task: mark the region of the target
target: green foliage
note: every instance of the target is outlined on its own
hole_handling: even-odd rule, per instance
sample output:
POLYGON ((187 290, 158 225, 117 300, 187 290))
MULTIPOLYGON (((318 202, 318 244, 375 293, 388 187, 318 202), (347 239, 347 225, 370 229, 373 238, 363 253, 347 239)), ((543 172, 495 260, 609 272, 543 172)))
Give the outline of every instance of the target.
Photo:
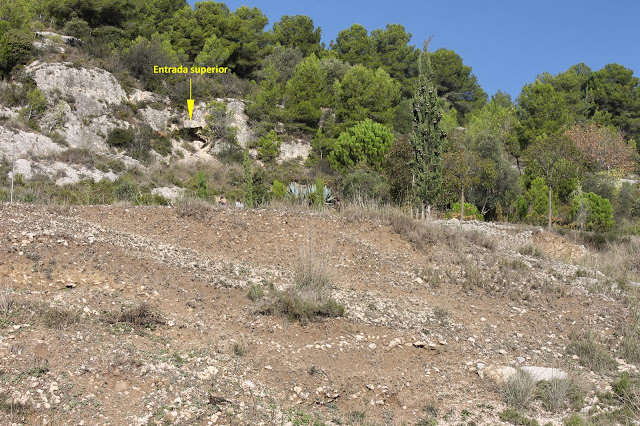
POLYGON ((213 33, 209 38, 206 39, 203 47, 196 57, 194 63, 200 66, 207 67, 224 66, 230 55, 230 52, 224 41, 219 38, 213 33))
POLYGON ((450 103, 457 111, 462 122, 466 115, 483 106, 487 99, 487 95, 480 86, 475 75, 471 73, 471 67, 464 65, 460 56, 452 50, 442 49, 437 50, 431 54, 431 58, 434 80, 439 95, 450 103))
MULTIPOLYGON (((568 137, 559 135, 549 138, 543 138, 530 145, 526 151, 527 165, 526 175, 533 177, 543 177, 545 182, 548 186, 548 204, 552 203, 551 199, 553 190, 566 192, 569 188, 569 192, 574 189, 577 182, 577 178, 581 177, 582 171, 582 157, 572 141, 568 137)), ((552 212, 547 207, 548 215, 548 227, 551 227, 551 216, 552 212)))
POLYGON ((271 191, 275 199, 280 200, 284 199, 286 195, 286 188, 284 184, 277 180, 274 180, 273 185, 272 183, 271 191))
POLYGON ((27 63, 32 56, 34 48, 32 43, 33 39, 32 33, 25 29, 11 28, 5 31, 0 31, 0 77, 8 74, 18 65, 27 63))
POLYGON ((340 59, 353 65, 359 64, 362 65, 370 65, 372 61, 373 49, 373 40, 369 38, 367 30, 362 25, 354 24, 350 28, 340 31, 337 36, 335 42, 331 42, 331 49, 337 53, 340 59))
POLYGON ((314 53, 317 54, 324 48, 320 45, 321 40, 321 31, 320 27, 314 28, 313 20, 307 16, 301 15, 289 16, 284 14, 279 21, 274 23, 273 27, 274 41, 285 47, 294 47, 300 49, 304 56, 314 53))
POLYGON ((367 119, 341 133, 335 145, 334 149, 329 156, 329 160, 333 168, 343 171, 362 163, 377 170, 381 168, 385 155, 391 147, 394 139, 393 133, 385 126, 367 119))
POLYGON ((293 75, 294 72, 299 63, 303 61, 303 53, 299 48, 295 47, 288 48, 280 46, 276 46, 274 49, 262 62, 260 71, 256 72, 257 81, 261 81, 269 77, 267 71, 271 66, 278 72, 278 83, 286 84, 293 75))
POLYGON ((252 102, 247 105, 246 113, 253 120, 259 122, 265 122, 266 125, 272 127, 274 123, 280 120, 281 112, 279 106, 282 101, 284 93, 284 85, 280 80, 280 75, 275 65, 271 64, 263 71, 265 76, 264 80, 260 82, 257 92, 250 99, 252 102))
POLYGON ((317 127, 320 118, 322 114, 320 107, 327 105, 327 95, 324 91, 326 83, 327 75, 325 70, 319 66, 319 61, 313 53, 296 66, 294 73, 291 79, 287 82, 284 95, 285 115, 288 122, 301 123, 308 128, 312 128, 317 127))
POLYGON ((65 25, 63 29, 64 34, 69 35, 81 39, 85 39, 89 36, 91 32, 91 28, 87 22, 79 18, 75 17, 68 21, 65 25))
POLYGON ((207 199, 208 193, 208 188, 207 183, 208 179, 207 174, 203 171, 198 171, 195 176, 194 181, 194 187, 195 193, 197 197, 204 200, 207 199))
POLYGON ((517 128, 517 132, 520 145, 523 149, 533 142, 557 136, 563 133, 569 121, 569 116, 566 110, 565 100, 563 96, 555 91, 552 85, 543 83, 539 79, 534 83, 524 86, 518 100, 518 110, 517 110, 519 121, 517 128))
POLYGON ((43 113, 46 109, 47 105, 47 101, 45 96, 43 92, 36 88, 34 88, 27 93, 27 99, 28 105, 23 111, 24 114, 27 120, 37 117, 43 113))
POLYGON ((258 158, 262 161, 269 162, 273 162, 278 156, 280 152, 281 141, 279 137, 276 132, 272 130, 267 135, 260 138, 258 142, 258 158))
POLYGON ((178 66, 181 61, 179 56, 172 46, 171 42, 166 34, 162 35, 155 33, 148 39, 140 36, 131 42, 129 47, 125 48, 122 52, 121 57, 123 63, 127 68, 133 77, 140 79, 143 83, 145 88, 149 90, 162 92, 165 87, 166 80, 172 81, 182 76, 170 76, 162 74, 154 74, 153 69, 155 65, 166 66, 178 66))
POLYGON ((107 138, 106 143, 110 146, 118 148, 124 148, 130 146, 133 142, 133 133, 130 129, 116 128, 109 132, 107 138))
MULTIPOLYGON (((548 215, 548 193, 549 189, 542 177, 538 177, 533 180, 530 187, 525 194, 525 198, 527 202, 527 210, 525 220, 529 223, 540 225, 543 225, 548 215)), ((552 210, 555 209, 555 203, 552 202, 552 210)), ((521 205, 518 210, 521 210, 521 205)))
POLYGON ((430 56, 426 44, 419 58, 419 76, 418 87, 414 95, 412 108, 414 124, 410 141, 413 148, 415 159, 413 166, 413 174, 415 178, 413 189, 414 202, 432 205, 439 195, 442 185, 442 156, 446 139, 446 133, 440 129, 439 123, 442 118, 442 114, 437 95, 437 90, 432 80, 432 73, 430 56))
POLYGON ((369 119, 388 126, 392 124, 394 116, 394 109, 400 98, 400 92, 399 85, 383 69, 379 68, 375 71, 369 69, 361 65, 355 65, 348 70, 341 82, 334 83, 334 90, 337 94, 336 103, 336 120, 345 127, 351 126, 357 122, 369 119))
POLYGON ((355 201, 374 200, 381 205, 390 202, 390 189, 389 185, 383 178, 378 171, 366 168, 358 168, 355 170, 345 175, 342 180, 342 188, 341 190, 343 199, 350 199, 355 201))
POLYGON ((608 64, 603 68, 589 75, 585 90, 593 100, 593 105, 590 112, 595 117, 596 113, 608 115, 612 124, 618 127, 631 139, 640 140, 640 79, 633 75, 633 71, 618 64, 608 64))
POLYGON ((517 426, 539 426, 539 423, 535 419, 529 418, 523 415, 517 410, 512 408, 508 408, 501 412, 499 417, 502 421, 510 423, 517 426))
MULTIPOLYGON (((480 213, 475 205, 465 202, 464 213, 464 219, 472 218, 479 221, 484 221, 484 216, 480 213)), ((460 203, 456 202, 451 205, 451 209, 446 213, 445 218, 450 219, 456 217, 460 217, 461 210, 460 203)))
POLYGON ((586 209, 586 213, 581 220, 585 230, 590 231, 604 232, 609 231, 614 227, 615 223, 613 215, 613 209, 609 200, 605 199, 594 193, 587 192, 582 193, 575 197, 572 203, 571 220, 576 221, 581 217, 580 213, 586 209))

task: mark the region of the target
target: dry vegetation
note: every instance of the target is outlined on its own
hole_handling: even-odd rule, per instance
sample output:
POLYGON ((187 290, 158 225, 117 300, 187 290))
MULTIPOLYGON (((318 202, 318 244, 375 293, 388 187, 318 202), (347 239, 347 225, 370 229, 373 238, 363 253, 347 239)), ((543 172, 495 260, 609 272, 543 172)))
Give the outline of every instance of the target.
POLYGON ((0 419, 12 422, 42 422, 53 414, 67 424, 101 414, 114 424, 132 423, 150 414, 151 423, 206 424, 214 417, 218 424, 492 424, 563 424, 584 425, 631 424, 638 419, 638 377, 635 365, 640 357, 640 318, 637 314, 633 241, 622 241, 600 251, 590 250, 590 260, 567 262, 560 251, 545 251, 549 243, 570 244, 559 236, 507 225, 412 220, 397 209, 343 205, 340 212, 321 211, 298 205, 269 210, 233 210, 186 198, 171 208, 122 206, 75 208, 3 207, 0 225, 8 249, 0 253, 0 328, 2 359, 0 419), (489 367, 528 365, 552 366, 565 370, 570 378, 537 383, 522 369, 501 386, 482 378, 475 366, 481 362, 489 367), (605 271, 615 272, 614 264, 628 267, 627 286, 611 286, 605 271), (55 389, 48 409, 32 395, 33 389, 55 389))

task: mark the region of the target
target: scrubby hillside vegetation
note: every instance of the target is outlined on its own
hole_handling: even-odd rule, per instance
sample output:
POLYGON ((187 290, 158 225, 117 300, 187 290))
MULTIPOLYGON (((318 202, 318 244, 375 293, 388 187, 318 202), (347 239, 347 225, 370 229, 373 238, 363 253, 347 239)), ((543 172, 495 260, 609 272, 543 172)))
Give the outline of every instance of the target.
POLYGON ((640 85, 630 69, 615 63, 595 71, 581 63, 557 75, 542 72, 534 82, 525 86, 515 101, 500 91, 488 99, 470 68, 454 50, 418 48, 400 23, 370 31, 356 24, 340 32, 328 47, 321 40, 321 31, 308 16, 285 16, 271 25, 259 8, 241 7, 232 12, 224 3, 201 2, 192 7, 183 1, 38 1, 18 0, 1 3, 0 72, 3 78, 1 96, 2 200, 10 198, 8 174, 20 158, 33 164, 18 163, 15 200, 91 204, 123 200, 139 203, 160 203, 185 193, 211 200, 220 195, 251 207, 294 192, 285 190, 290 183, 326 185, 332 196, 342 200, 358 197, 396 205, 422 215, 425 207, 459 217, 461 204, 470 218, 554 225, 583 231, 639 233, 638 187, 632 175, 638 168, 637 140, 640 133, 640 85), (215 75, 154 74, 153 66, 192 66, 227 66, 231 73, 215 75), (185 115, 191 77, 196 110, 192 122, 185 115), (241 165, 247 149, 251 167, 241 165))
POLYGON ((258 8, 229 9, 224 3, 177 0, 0 0, 0 283, 0 422, 36 424, 398 424, 631 425, 640 422, 640 324, 639 307, 640 189, 638 182, 640 127, 640 80, 621 64, 610 64, 596 71, 580 63, 557 75, 543 72, 514 99, 500 91, 489 97, 459 54, 450 49, 429 50, 429 41, 414 40, 399 22, 372 31, 354 23, 326 46, 311 16, 284 16, 272 24, 258 8), (154 73, 154 67, 228 67, 228 73, 202 75, 154 73), (189 98, 196 100, 192 119, 186 106, 189 98))

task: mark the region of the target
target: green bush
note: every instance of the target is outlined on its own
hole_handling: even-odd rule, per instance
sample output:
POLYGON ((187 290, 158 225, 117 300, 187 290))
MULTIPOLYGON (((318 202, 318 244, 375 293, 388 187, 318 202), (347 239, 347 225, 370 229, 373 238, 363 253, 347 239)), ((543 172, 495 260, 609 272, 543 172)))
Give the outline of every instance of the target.
POLYGON ((272 130, 267 135, 260 138, 258 142, 258 159, 267 162, 271 162, 275 160, 278 156, 280 152, 281 141, 276 132, 272 130))
POLYGON ((609 231, 614 228, 615 222, 613 216, 613 209, 609 200, 603 198, 596 194, 591 192, 587 192, 579 195, 574 198, 572 204, 571 219, 575 222, 580 222, 579 225, 584 226, 584 230, 603 232, 609 231))
POLYGON ((361 122, 341 133, 332 151, 328 157, 332 167, 338 170, 345 170, 358 165, 362 163, 376 170, 380 170, 386 154, 391 148, 394 140, 394 136, 390 129, 383 125, 368 119, 361 122))
POLYGON ((116 128, 109 132, 106 143, 110 146, 118 148, 125 148, 130 146, 133 144, 134 136, 133 132, 130 129, 116 128))
MULTIPOLYGON (((464 213, 464 218, 466 219, 471 215, 476 220, 480 221, 484 221, 484 216, 480 213, 478 209, 475 205, 465 202, 464 213)), ((451 204, 451 210, 446 213, 445 217, 448 219, 455 217, 459 218, 460 212, 460 202, 451 204)))
MULTIPOLYGON (((528 208, 526 216, 526 221, 533 224, 539 225, 543 225, 547 223, 548 211, 548 191, 549 189, 542 177, 538 177, 532 181, 529 189, 524 196, 528 203, 528 208)), ((556 209, 557 201, 554 199, 557 197, 552 197, 552 214, 556 209)))
POLYGON ((273 185, 272 183, 271 191, 273 195, 274 198, 278 200, 283 200, 286 195, 286 189, 285 185, 277 180, 274 180, 273 185))
POLYGON ((66 23, 63 29, 63 31, 66 35, 70 35, 77 38, 84 39, 88 37, 91 31, 89 24, 85 21, 76 17, 66 23))
POLYGON ((359 168, 345 175, 342 181, 342 196, 346 199, 372 199, 382 204, 390 202, 390 186, 378 172, 374 170, 366 168, 359 168))

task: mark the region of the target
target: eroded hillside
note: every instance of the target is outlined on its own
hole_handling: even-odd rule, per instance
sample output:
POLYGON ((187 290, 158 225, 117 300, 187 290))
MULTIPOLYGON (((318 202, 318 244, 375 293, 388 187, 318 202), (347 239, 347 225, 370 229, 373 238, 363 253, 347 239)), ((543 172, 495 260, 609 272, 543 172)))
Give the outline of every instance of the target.
POLYGON ((2 419, 31 424, 288 424, 434 424, 499 424, 507 406, 500 378, 504 366, 521 365, 557 368, 567 373, 581 396, 565 395, 560 408, 551 411, 541 395, 532 399, 523 414, 557 425, 574 412, 594 419, 603 407, 617 405, 601 397, 621 371, 636 371, 636 366, 622 359, 627 306, 604 275, 584 265, 591 253, 556 235, 504 225, 443 222, 422 225, 407 219, 368 220, 353 213, 336 214, 269 210, 219 210, 192 205, 177 208, 120 206, 61 208, 4 204, 0 218, 0 276, 3 286, 0 328, 2 419), (261 315, 258 311, 273 292, 294 285, 294 268, 301 255, 319 258, 333 271, 332 295, 345 309, 345 316, 302 324, 281 316, 261 315), (607 344, 610 364, 597 366, 576 355, 578 334, 590 329, 594 345, 607 344))

